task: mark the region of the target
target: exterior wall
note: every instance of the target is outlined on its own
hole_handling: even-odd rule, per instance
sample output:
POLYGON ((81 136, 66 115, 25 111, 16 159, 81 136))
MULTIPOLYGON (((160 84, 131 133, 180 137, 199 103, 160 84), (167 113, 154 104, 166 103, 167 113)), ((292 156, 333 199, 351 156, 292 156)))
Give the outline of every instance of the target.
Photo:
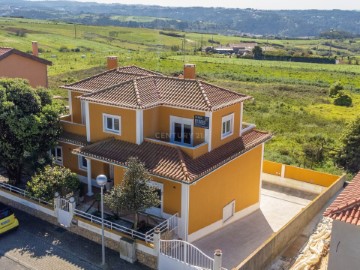
POLYGON ((86 136, 86 126, 81 124, 76 123, 69 121, 65 121, 65 119, 61 118, 61 125, 64 131, 79 135, 86 136))
POLYGON ((223 208, 235 199, 235 212, 238 212, 259 202, 260 177, 262 153, 262 145, 259 146, 230 162, 213 172, 209 175, 190 186, 189 224, 189 234, 220 220, 223 218, 223 208))
POLYGON ((213 112, 212 123, 212 149, 214 149, 239 137, 240 135, 241 103, 236 103, 238 104, 235 104, 217 111, 213 112), (230 136, 223 139, 221 139, 222 125, 222 117, 226 116, 233 113, 234 113, 234 127, 233 134, 230 136))
MULTIPOLYGON (((163 184, 163 211, 168 214, 172 215, 178 213, 179 213, 180 216, 181 210, 181 184, 160 178, 156 177, 152 177, 152 180, 163 184)), ((125 169, 119 166, 114 166, 114 184, 116 185, 120 184, 123 178, 125 171, 125 169)))
POLYGON ((134 110, 123 109, 99 104, 89 103, 90 130, 90 136, 91 142, 95 142, 101 140, 113 137, 120 140, 127 141, 132 143, 136 143, 136 111, 134 110), (121 117, 121 135, 113 133, 107 133, 103 131, 103 114, 107 114, 121 117))
POLYGON ((340 221, 334 220, 333 222, 332 229, 330 247, 329 259, 328 266, 328 270, 337 270, 342 269, 351 270, 355 270, 359 269, 359 265, 360 251, 359 247, 360 245, 360 226, 355 225, 347 223, 340 221))
POLYGON ((159 111, 160 111, 159 107, 155 107, 155 108, 148 109, 143 111, 143 126, 144 138, 150 138, 161 139, 158 134, 160 130, 159 127, 159 111))
POLYGON ((273 162, 266 160, 264 160, 263 165, 263 172, 266 173, 274 175, 281 175, 282 168, 282 164, 280 163, 273 162))
POLYGON ((79 169, 78 162, 78 156, 73 154, 72 153, 73 150, 80 147, 72 144, 62 143, 64 142, 59 142, 59 146, 62 146, 63 156, 63 166, 70 169, 73 172, 83 176, 87 176, 87 172, 79 169))
POLYGON ((72 104, 71 102, 72 110, 72 120, 73 122, 81 124, 82 122, 81 102, 78 97, 82 95, 83 95, 83 93, 75 92, 76 91, 71 91, 71 98, 72 104))
POLYGON ((97 176, 101 174, 103 174, 107 176, 109 180, 110 177, 109 172, 109 164, 105 163, 95 160, 91 160, 91 174, 93 179, 96 179, 97 176))
POLYGON ((32 87, 48 87, 47 70, 47 65, 15 54, 13 54, 0 61, 0 77, 16 78, 20 78, 27 79, 32 87))

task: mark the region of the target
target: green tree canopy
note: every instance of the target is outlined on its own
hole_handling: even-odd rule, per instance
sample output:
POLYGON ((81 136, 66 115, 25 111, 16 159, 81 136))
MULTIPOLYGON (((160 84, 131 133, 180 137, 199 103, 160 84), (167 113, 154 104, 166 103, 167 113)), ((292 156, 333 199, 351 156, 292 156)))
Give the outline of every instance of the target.
POLYGON ((55 192, 59 192, 60 196, 65 196, 78 190, 80 186, 80 182, 76 174, 72 172, 68 169, 63 167, 57 166, 53 166, 47 165, 44 169, 39 171, 38 173, 33 176, 31 180, 27 182, 27 190, 30 194, 36 198, 40 198, 50 202, 54 197, 55 192))
POLYGON ((20 180, 25 164, 33 168, 43 165, 48 158, 48 152, 54 145, 61 131, 59 119, 60 108, 52 104, 51 96, 47 90, 43 89, 32 89, 26 81, 18 79, 0 79, 0 165, 6 169, 10 180, 16 184, 20 180))
POLYGON ((360 116, 355 121, 351 123, 342 137, 342 147, 337 156, 336 161, 337 164, 342 167, 348 172, 354 174, 360 171, 360 116))
POLYGON ((259 46, 255 46, 252 51, 253 55, 254 55, 254 59, 262 59, 263 57, 263 51, 261 47, 259 46))
POLYGON ((330 86, 329 91, 329 96, 332 97, 336 97, 344 88, 342 84, 338 81, 339 82, 336 82, 330 86))
POLYGON ((114 213, 119 213, 120 209, 133 212, 135 215, 134 228, 137 229, 138 219, 138 212, 146 209, 152 207, 159 205, 160 202, 154 188, 149 185, 151 178, 143 163, 141 163, 137 158, 131 157, 127 162, 127 169, 124 175, 124 179, 119 186, 115 186, 109 193, 105 195, 105 203, 114 213))

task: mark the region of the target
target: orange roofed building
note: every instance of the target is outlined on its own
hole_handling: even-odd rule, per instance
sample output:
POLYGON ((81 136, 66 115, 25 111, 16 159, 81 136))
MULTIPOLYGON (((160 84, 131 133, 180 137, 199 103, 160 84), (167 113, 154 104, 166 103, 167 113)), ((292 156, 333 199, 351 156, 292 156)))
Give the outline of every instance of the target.
POLYGON ((38 46, 37 42, 33 42, 33 54, 29 54, 18 50, 13 48, 8 48, 0 47, 0 78, 20 78, 28 80, 30 85, 33 87, 48 87, 48 81, 47 66, 53 63, 49 61, 38 57, 38 46))
POLYGON ((137 157, 144 163, 152 176, 152 185, 157 189, 162 205, 147 210, 148 213, 165 218, 178 212, 179 218, 179 237, 189 241, 193 241, 254 211, 259 208, 261 177, 264 143, 271 138, 270 134, 256 130, 253 125, 246 125, 242 122, 243 114, 243 103, 251 97, 195 79, 195 66, 186 65, 185 75, 184 79, 173 78, 134 66, 116 68, 72 84, 62 87, 68 90, 70 114, 62 118, 64 131, 54 152, 56 162, 79 174, 81 181, 88 183, 88 195, 92 195, 92 186, 96 186, 95 177, 100 174, 105 174, 116 185, 122 181, 128 157, 137 157), (192 78, 188 80, 189 73, 192 78))

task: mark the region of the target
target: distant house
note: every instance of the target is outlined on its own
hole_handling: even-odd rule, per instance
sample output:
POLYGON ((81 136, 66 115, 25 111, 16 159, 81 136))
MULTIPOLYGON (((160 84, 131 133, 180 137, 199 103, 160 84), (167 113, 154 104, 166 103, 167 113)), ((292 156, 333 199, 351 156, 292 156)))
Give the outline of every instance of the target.
POLYGON ((52 65, 52 62, 38 57, 38 50, 37 43, 33 41, 33 54, 29 54, 18 50, 13 48, 8 48, 0 47, 0 78, 22 78, 28 80, 32 87, 48 87, 47 65, 52 65))
POLYGON ((352 181, 329 207, 325 212, 324 215, 333 219, 333 223, 331 235, 330 251, 329 256, 328 270, 337 270, 341 269, 352 270, 356 270, 360 269, 359 265, 360 259, 360 200, 360 171, 352 181))
POLYGON ((227 45, 229 46, 223 47, 217 47, 213 48, 213 50, 215 53, 222 54, 233 54, 245 55, 251 53, 254 47, 258 45, 257 43, 253 42, 248 42, 250 43, 245 42, 244 43, 232 44, 227 45))

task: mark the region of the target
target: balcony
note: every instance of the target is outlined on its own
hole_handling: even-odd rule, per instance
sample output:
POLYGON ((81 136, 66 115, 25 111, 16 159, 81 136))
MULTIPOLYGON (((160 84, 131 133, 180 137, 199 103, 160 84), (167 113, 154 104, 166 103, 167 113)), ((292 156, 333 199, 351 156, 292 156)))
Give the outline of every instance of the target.
POLYGON ((174 147, 174 146, 179 148, 189 156, 193 159, 194 159, 208 152, 208 143, 204 142, 200 142, 197 144, 193 146, 185 146, 187 145, 173 143, 169 141, 160 139, 152 138, 145 138, 145 141, 166 145, 174 147))
POLYGON ((255 124, 243 122, 242 125, 241 131, 241 135, 244 135, 248 133, 254 129, 255 127, 256 129, 256 125, 255 124))
POLYGON ((84 136, 86 136, 86 126, 82 124, 76 123, 71 121, 71 115, 66 115, 61 117, 60 118, 60 122, 62 127, 64 131, 74 134, 84 136))

